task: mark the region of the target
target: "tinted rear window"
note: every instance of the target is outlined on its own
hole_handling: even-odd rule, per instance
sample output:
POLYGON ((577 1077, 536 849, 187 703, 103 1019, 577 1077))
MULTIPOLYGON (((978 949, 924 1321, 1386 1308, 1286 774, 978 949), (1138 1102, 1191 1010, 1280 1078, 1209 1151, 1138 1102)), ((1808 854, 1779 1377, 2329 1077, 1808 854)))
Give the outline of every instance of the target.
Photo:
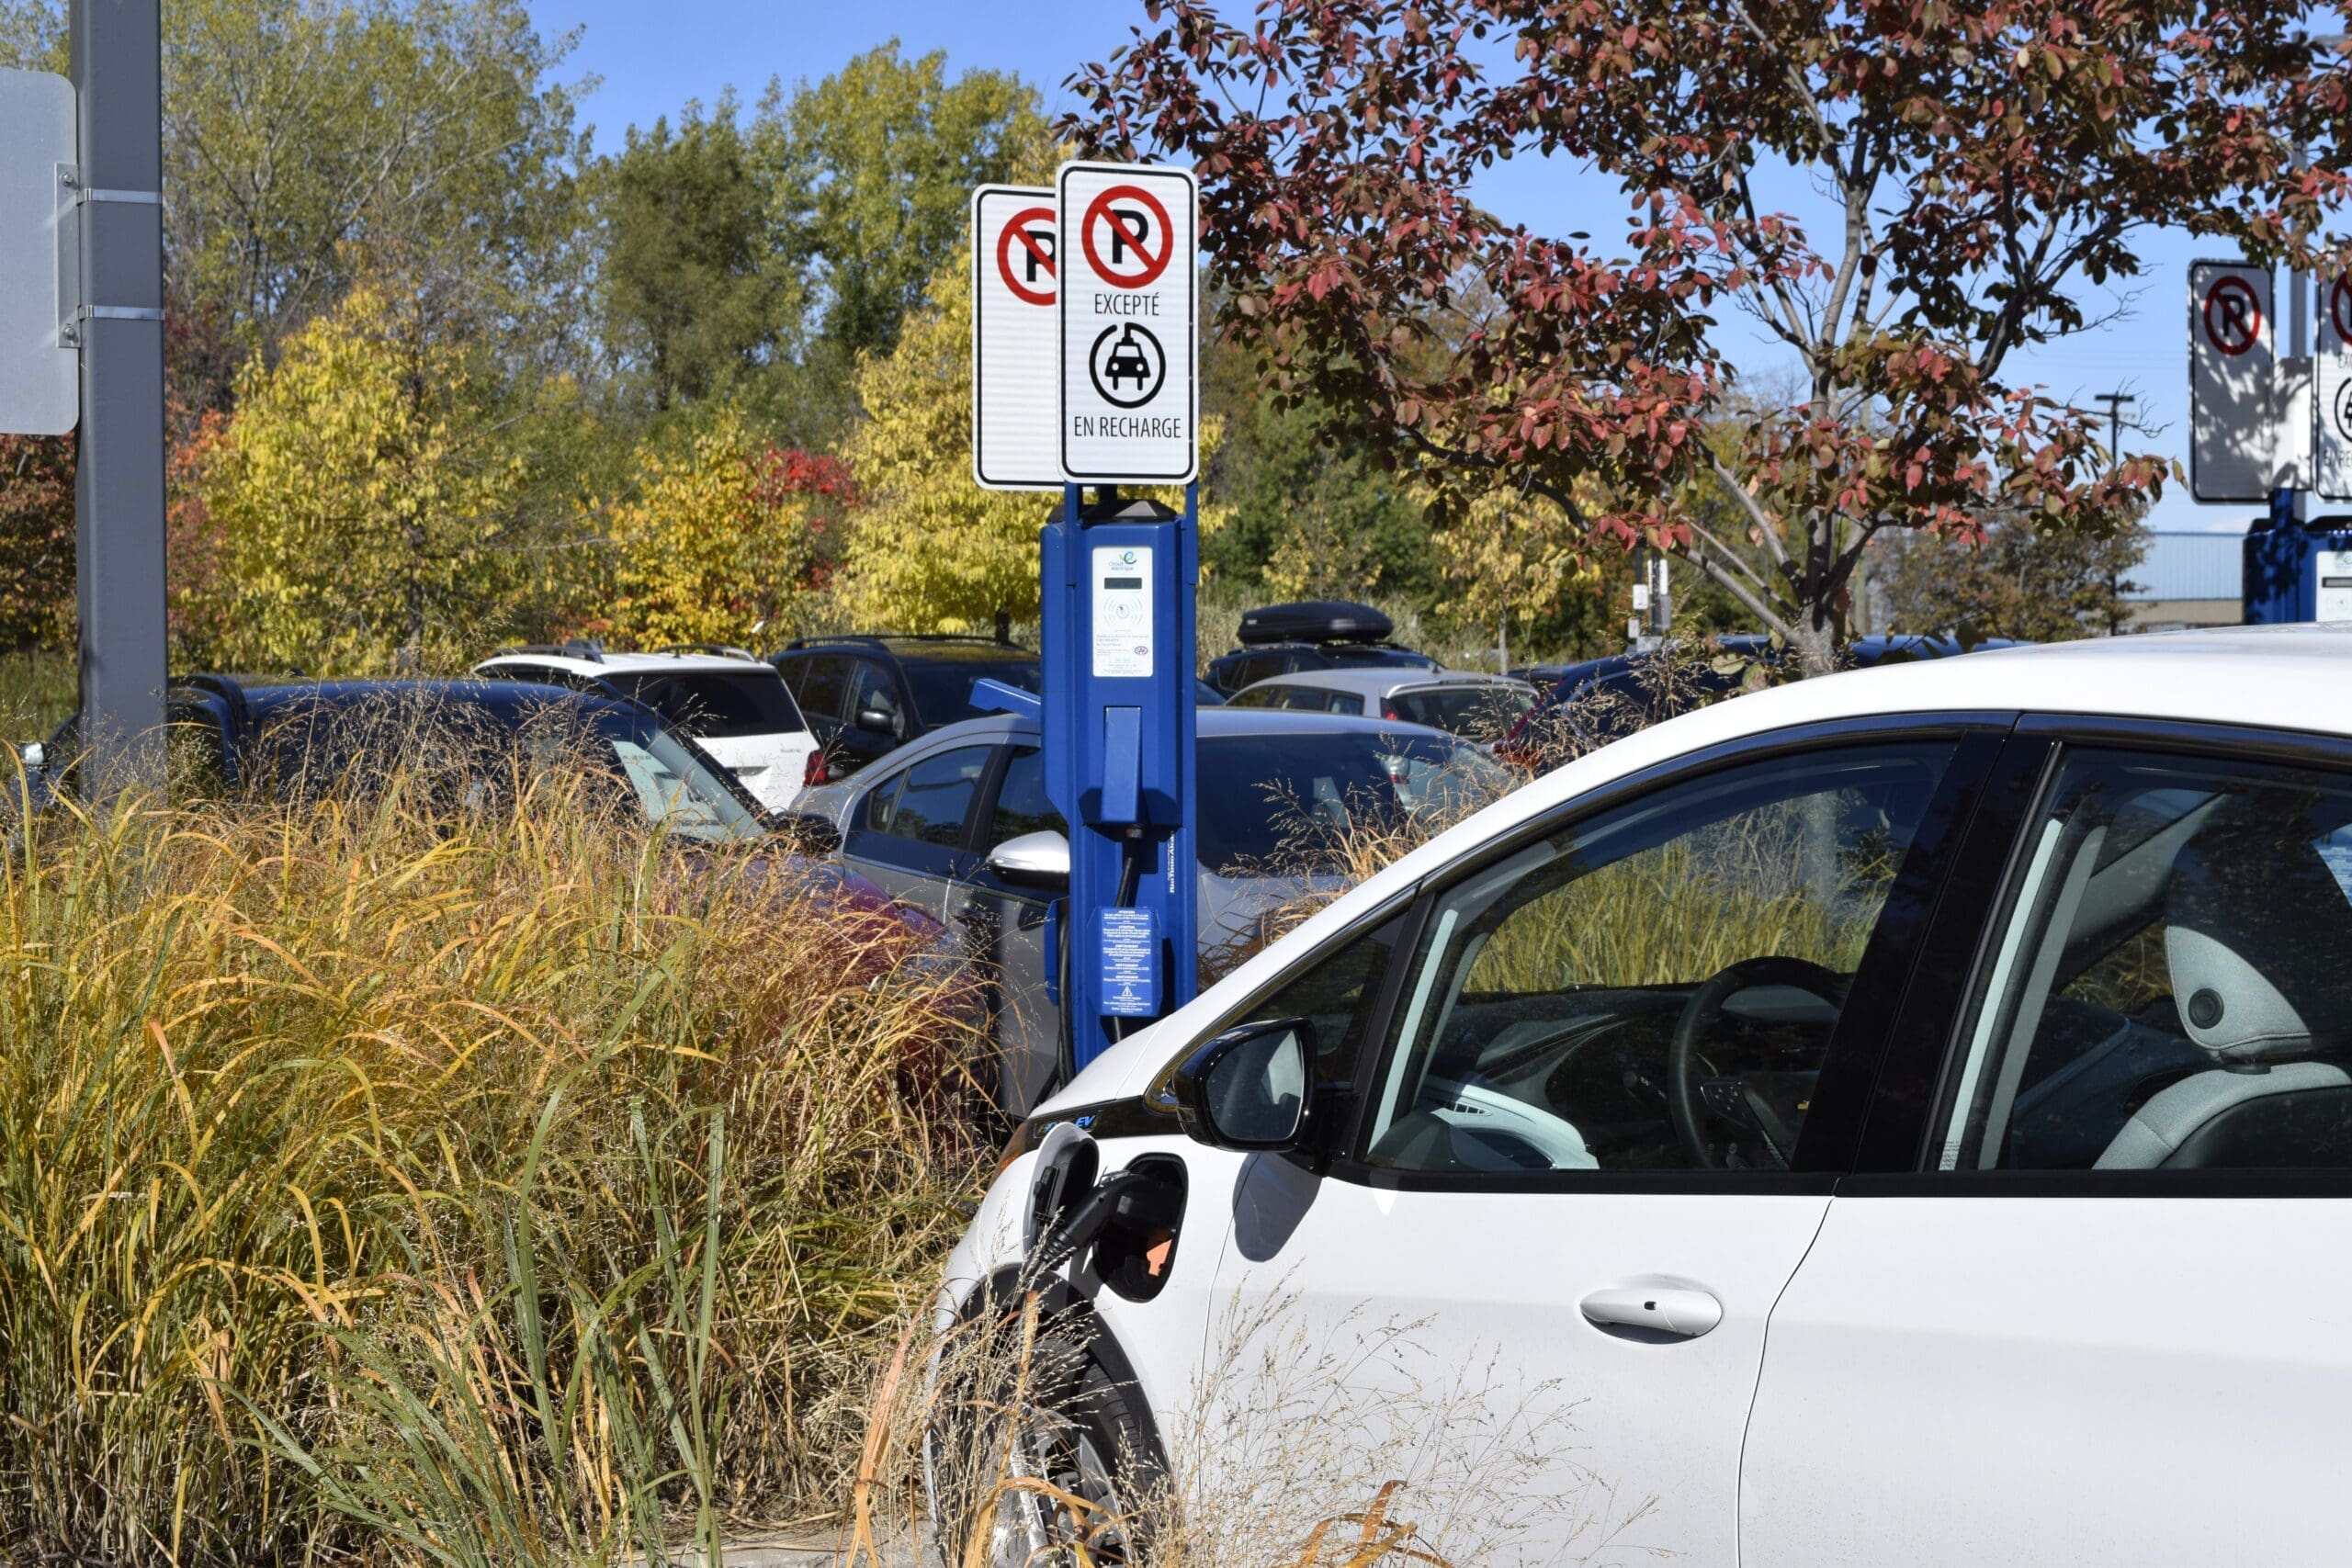
POLYGON ((1398 667, 1435 669, 1435 661, 1427 656, 1404 649, 1356 645, 1327 645, 1320 649, 1324 659, 1332 667, 1398 667))
POLYGON ((797 731, 807 727, 783 679, 770 667, 757 667, 737 671, 642 671, 609 673, 602 678, 607 686, 654 709, 690 736, 723 739, 797 731))
POLYGON ((1533 703, 1526 694, 1512 688, 1478 685, 1459 685, 1393 692, 1385 704, 1396 717, 1483 741, 1500 738, 1533 703))
POLYGON ((983 676, 1032 693, 1041 691, 1040 666, 1035 657, 1001 659, 905 660, 900 662, 922 721, 927 728, 936 728, 995 711, 976 706, 971 700, 972 684, 983 676))
POLYGON ((1318 729, 1293 734, 1208 737, 1199 739, 1199 774, 1216 785, 1199 792, 1198 857, 1204 866, 1220 873, 1295 872, 1351 830, 1394 826, 1400 816, 1451 809, 1509 787, 1504 774, 1482 755, 1449 739, 1318 729))

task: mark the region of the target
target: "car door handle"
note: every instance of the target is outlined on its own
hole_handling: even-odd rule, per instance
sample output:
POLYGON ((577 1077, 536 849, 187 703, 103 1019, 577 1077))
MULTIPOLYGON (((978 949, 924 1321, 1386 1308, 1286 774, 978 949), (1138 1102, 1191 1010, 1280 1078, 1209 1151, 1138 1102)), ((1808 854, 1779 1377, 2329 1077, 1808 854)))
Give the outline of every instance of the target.
POLYGON ((1584 1317, 1596 1327, 1645 1329, 1674 1337, 1696 1338, 1717 1327, 1723 1317, 1722 1303, 1709 1292, 1696 1288, 1639 1285, 1600 1290, 1588 1294, 1579 1303, 1584 1317))

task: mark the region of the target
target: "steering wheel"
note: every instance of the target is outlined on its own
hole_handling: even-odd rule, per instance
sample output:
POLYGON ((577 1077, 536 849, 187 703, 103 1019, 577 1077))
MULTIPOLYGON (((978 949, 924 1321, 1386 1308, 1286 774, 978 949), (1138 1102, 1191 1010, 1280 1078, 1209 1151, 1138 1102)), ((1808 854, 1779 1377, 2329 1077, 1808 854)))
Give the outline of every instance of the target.
POLYGON ((1705 1120, 1713 1114, 1738 1122, 1716 1106, 1703 1102, 1697 1077, 1699 1044, 1713 1032, 1727 1002, 1743 991, 1761 986, 1785 986, 1804 991, 1838 1008, 1846 985, 1845 977, 1812 961, 1790 956, 1766 955, 1736 961, 1714 974, 1690 997, 1677 1021, 1671 1042, 1668 1077, 1669 1109, 1676 1132, 1701 1168, 1724 1168, 1724 1162, 1705 1136, 1705 1120))

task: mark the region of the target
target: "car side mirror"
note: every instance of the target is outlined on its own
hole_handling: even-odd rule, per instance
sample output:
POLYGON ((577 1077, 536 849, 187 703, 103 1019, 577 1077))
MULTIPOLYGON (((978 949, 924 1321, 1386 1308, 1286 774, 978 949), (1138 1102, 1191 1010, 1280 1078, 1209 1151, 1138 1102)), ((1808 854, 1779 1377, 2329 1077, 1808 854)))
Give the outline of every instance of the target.
POLYGON ((1206 1043, 1172 1069, 1166 1089, 1185 1132, 1198 1142, 1231 1150, 1283 1150, 1299 1147, 1305 1140, 1313 1097, 1314 1028, 1306 1017, 1243 1024, 1206 1043))
POLYGON ((1046 829, 1016 837, 999 844, 988 853, 986 864, 1001 880, 1019 887, 1057 893, 1068 891, 1070 874, 1070 851, 1064 834, 1046 829))
POLYGON ((854 723, 856 728, 895 737, 899 736, 900 722, 898 714, 878 706, 867 706, 860 709, 855 716, 854 723))

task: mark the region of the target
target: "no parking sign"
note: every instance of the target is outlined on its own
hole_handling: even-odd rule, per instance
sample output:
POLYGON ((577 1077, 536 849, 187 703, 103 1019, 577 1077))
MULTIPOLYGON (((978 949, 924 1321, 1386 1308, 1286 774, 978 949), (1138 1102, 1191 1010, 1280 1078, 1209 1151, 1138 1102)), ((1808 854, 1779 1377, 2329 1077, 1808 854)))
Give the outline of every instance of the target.
POLYGON ((2352 501, 2352 273, 2320 281, 2320 299, 2313 454, 2315 488, 2324 500, 2352 501))
POLYGON ((2192 430, 2190 471, 2192 494, 2200 501, 2260 502, 2267 498, 2276 482, 2278 445, 2274 405, 2273 283, 2270 270, 2235 263, 2195 262, 2189 270, 2189 315, 2192 430))
POLYGON ((1197 186, 1192 170, 1164 166, 1070 163, 1057 175, 1059 427, 1057 450, 1062 476, 1074 482, 1190 483, 1197 475, 1196 274, 1197 186))
POLYGON ((973 330, 972 449, 974 478, 982 487, 998 490, 1059 490, 1063 482, 1055 448, 1057 275, 1054 193, 1046 188, 984 185, 975 189, 971 202, 973 330))

